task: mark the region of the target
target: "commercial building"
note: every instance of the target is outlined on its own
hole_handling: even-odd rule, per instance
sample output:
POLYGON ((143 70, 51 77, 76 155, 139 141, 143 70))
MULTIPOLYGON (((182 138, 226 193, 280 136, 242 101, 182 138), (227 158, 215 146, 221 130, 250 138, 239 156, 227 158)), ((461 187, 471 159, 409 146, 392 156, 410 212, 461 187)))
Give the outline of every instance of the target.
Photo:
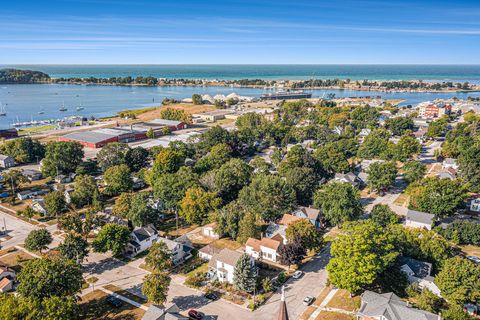
POLYGON ((236 112, 232 110, 214 110, 212 111, 205 112, 203 113, 193 114, 194 122, 196 118, 197 119, 200 119, 204 121, 213 122, 220 120, 225 119, 226 115, 234 114, 236 112))
POLYGON ((0 129, 0 138, 13 138, 18 137, 18 132, 16 128, 10 128, 8 129, 0 129))

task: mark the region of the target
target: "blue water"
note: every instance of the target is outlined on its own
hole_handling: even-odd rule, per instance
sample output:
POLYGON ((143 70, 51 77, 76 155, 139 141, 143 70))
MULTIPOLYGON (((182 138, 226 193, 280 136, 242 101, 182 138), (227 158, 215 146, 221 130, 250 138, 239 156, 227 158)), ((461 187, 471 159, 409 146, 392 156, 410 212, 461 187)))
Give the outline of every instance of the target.
MULTIPOLYGON (((217 94, 228 94, 234 92, 246 96, 258 96, 264 93, 264 89, 219 87, 140 87, 118 86, 78 85, 48 84, 16 84, 12 85, 0 85, 0 102, 6 105, 7 117, 0 117, 0 128, 8 127, 17 120, 21 121, 55 119, 74 115, 102 117, 114 115, 121 110, 157 105, 166 97, 180 99, 191 97, 193 93, 208 94, 213 96, 217 94), (67 112, 58 111, 64 102, 67 112), (85 109, 81 111, 76 111, 76 107, 82 105, 85 109), (38 111, 45 111, 41 116, 38 111)), ((462 99, 472 96, 480 96, 480 92, 470 93, 390 93, 326 89, 313 90, 313 97, 320 97, 327 93, 333 93, 338 97, 373 96, 379 95, 386 99, 403 99, 409 104, 415 104, 422 101, 437 99, 446 99, 456 96, 462 99)))
POLYGON ((312 78, 321 79, 347 78, 355 80, 371 79, 378 80, 415 80, 419 79, 428 80, 480 82, 480 65, 7 65, 0 64, 0 68, 11 67, 43 71, 55 78, 64 77, 89 77, 106 78, 122 76, 152 76, 162 78, 215 79, 308 79, 312 78))

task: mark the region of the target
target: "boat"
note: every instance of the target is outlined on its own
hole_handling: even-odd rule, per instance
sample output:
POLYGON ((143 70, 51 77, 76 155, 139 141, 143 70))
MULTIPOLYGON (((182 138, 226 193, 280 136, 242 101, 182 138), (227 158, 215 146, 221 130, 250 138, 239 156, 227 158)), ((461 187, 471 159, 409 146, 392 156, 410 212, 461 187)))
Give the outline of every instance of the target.
POLYGON ((7 115, 5 107, 6 105, 6 103, 4 107, 4 105, 0 103, 0 116, 5 116, 7 115))
POLYGON ((39 115, 44 114, 43 108, 41 108, 39 112, 38 110, 38 113, 39 115))
POLYGON ((81 104, 80 102, 80 105, 76 107, 76 111, 80 111, 85 109, 84 108, 81 104))
POLYGON ((296 90, 292 91, 288 90, 281 90, 283 91, 278 91, 271 93, 262 94, 260 98, 262 100, 278 100, 299 99, 305 99, 313 97, 311 92, 306 92, 302 90, 296 90))
POLYGON ((66 109, 64 104, 63 102, 61 109, 60 107, 59 111, 63 112, 68 110, 67 107, 66 109))

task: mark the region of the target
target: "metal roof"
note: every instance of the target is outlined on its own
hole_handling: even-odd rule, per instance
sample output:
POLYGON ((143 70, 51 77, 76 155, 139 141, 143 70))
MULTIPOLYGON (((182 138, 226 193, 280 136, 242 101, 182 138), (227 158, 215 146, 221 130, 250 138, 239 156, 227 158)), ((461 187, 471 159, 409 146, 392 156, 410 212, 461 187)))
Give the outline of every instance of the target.
POLYGON ((111 134, 95 131, 88 131, 84 132, 75 132, 64 135, 63 137, 72 140, 95 144, 118 136, 118 134, 111 134))

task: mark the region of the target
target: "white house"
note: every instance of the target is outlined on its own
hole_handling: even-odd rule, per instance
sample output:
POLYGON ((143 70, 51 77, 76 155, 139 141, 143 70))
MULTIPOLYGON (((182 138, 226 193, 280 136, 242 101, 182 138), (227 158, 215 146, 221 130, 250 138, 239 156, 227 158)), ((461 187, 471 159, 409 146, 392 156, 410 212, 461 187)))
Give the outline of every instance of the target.
MULTIPOLYGON (((213 277, 218 279, 218 281, 223 282, 233 283, 234 277, 234 273, 235 267, 238 261, 243 254, 242 252, 235 251, 227 248, 223 248, 219 253, 213 255, 211 259, 208 264, 210 273, 213 277)), ((251 258, 252 266, 254 263, 253 257, 251 258)))
POLYGON ((9 168, 15 166, 15 162, 14 158, 11 157, 6 155, 1 155, 0 153, 0 167, 3 168, 9 168))
POLYGON ((198 250, 198 256, 202 259, 208 261, 210 261, 213 256, 221 251, 222 250, 211 243, 207 245, 198 250))
POLYGON ((351 184, 354 187, 356 187, 359 183, 357 176, 354 173, 350 172, 345 174, 343 173, 336 173, 332 181, 347 183, 351 184))
POLYGON ((471 200, 470 205, 470 211, 479 212, 480 212, 480 198, 476 198, 476 199, 471 200))
POLYGON ((278 255, 278 251, 284 242, 273 239, 267 238, 263 238, 260 240, 252 238, 249 238, 246 243, 246 247, 245 252, 246 253, 255 259, 265 260, 275 262, 277 262, 279 258, 278 255))
POLYGON ((421 261, 408 257, 401 257, 400 260, 401 271, 405 273, 407 276, 409 283, 416 283, 420 289, 426 288, 438 296, 440 296, 440 290, 434 282, 434 277, 431 276, 432 267, 431 263, 421 261))
POLYGON ((203 235, 214 239, 219 239, 220 237, 221 236, 217 233, 216 233, 214 229, 216 225, 214 224, 216 223, 212 223, 202 226, 201 230, 203 235))
POLYGON ((434 221, 434 215, 432 214, 422 212, 413 210, 408 210, 406 216, 405 225, 406 227, 419 228, 424 228, 428 230, 432 230, 432 225, 434 221))
POLYGON ((157 240, 159 238, 157 230, 150 226, 145 227, 137 227, 132 231, 131 235, 131 239, 127 245, 126 251, 127 255, 134 256, 146 250, 152 246, 157 240))
POLYGON ((31 206, 33 210, 37 212, 42 216, 46 216, 48 215, 48 211, 43 200, 41 199, 37 200, 39 201, 34 201, 31 206))
POLYGON ((162 237, 158 237, 158 241, 163 241, 171 252, 172 261, 175 265, 183 262, 191 258, 192 256, 191 252, 193 248, 191 241, 184 235, 180 237, 173 240, 162 237))
POLYGON ((448 168, 452 168, 456 170, 458 169, 458 165, 456 159, 452 158, 447 158, 443 160, 442 164, 443 168, 447 169, 448 168))
POLYGON ((16 277, 16 274, 14 270, 9 268, 5 266, 0 266, 0 293, 4 293, 9 291, 13 289, 13 285, 16 277))

